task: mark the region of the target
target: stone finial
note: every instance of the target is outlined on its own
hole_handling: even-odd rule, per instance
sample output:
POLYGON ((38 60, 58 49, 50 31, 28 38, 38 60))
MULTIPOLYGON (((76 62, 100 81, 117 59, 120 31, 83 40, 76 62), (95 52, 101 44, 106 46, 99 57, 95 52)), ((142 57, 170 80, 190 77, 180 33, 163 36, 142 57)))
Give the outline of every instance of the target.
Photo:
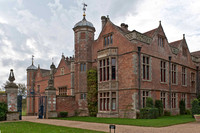
POLYGON ((161 19, 159 22, 159 25, 161 25, 161 19))
POLYGON ((183 34, 183 39, 185 39, 185 34, 183 34))
POLYGON ((12 70, 11 68, 10 73, 8 80, 9 80, 12 84, 15 79, 13 71, 13 68, 12 70))

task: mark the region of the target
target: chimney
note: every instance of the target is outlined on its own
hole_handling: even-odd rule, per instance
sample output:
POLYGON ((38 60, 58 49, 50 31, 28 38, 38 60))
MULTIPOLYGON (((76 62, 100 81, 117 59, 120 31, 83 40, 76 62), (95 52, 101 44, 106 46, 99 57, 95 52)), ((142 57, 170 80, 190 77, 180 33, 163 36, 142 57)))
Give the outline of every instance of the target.
POLYGON ((128 25, 124 23, 121 23, 121 28, 125 30, 128 30, 128 25))
POLYGON ((107 21, 107 18, 104 16, 101 17, 102 25, 102 30, 105 25, 107 21))

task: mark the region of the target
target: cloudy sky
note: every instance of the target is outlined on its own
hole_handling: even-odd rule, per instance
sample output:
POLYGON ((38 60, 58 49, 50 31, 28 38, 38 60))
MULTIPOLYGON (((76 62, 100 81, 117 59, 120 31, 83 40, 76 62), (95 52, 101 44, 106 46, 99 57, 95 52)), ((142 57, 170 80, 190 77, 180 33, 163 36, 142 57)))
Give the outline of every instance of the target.
POLYGON ((34 63, 37 67, 39 63, 41 68, 49 69, 53 57, 57 67, 63 52, 65 56, 73 55, 74 43, 74 36, 72 28, 76 23, 82 19, 82 4, 84 1, 87 5, 86 17, 88 21, 92 22, 96 29, 95 38, 97 38, 100 32, 101 26, 101 16, 109 15, 111 21, 115 24, 119 25, 123 22, 129 24, 129 30, 136 30, 142 33, 155 28, 159 25, 160 19, 169 42, 181 39, 183 34, 185 34, 189 49, 191 52, 200 50, 200 6, 200 0, 128 0, 124 1, 120 0, 103 0, 99 1, 93 0, 0 0, 0 80, 0 87, 8 78, 10 68, 14 69, 15 77, 17 83, 26 83, 26 68, 31 65, 31 56, 35 55, 34 63))

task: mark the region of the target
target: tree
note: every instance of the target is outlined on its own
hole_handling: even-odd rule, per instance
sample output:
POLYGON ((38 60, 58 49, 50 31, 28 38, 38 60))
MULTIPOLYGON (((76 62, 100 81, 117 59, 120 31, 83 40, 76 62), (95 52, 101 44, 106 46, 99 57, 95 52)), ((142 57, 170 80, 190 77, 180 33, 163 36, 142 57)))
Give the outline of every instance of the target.
MULTIPOLYGON (((27 89, 25 84, 23 83, 19 83, 17 84, 18 88, 18 95, 22 95, 22 98, 25 99, 27 95, 27 89)), ((5 86, 9 84, 11 82, 7 81, 4 83, 3 82, 2 88, 4 89, 1 89, 5 91, 5 86)), ((0 91, 1 91, 1 90, 0 89, 0 91)))
POLYGON ((18 95, 22 95, 22 98, 25 99, 27 95, 27 89, 25 84, 19 83, 18 84, 18 95))
POLYGON ((87 99, 89 114, 91 116, 96 116, 98 111, 98 99, 97 94, 98 96, 97 83, 97 70, 95 69, 90 69, 87 73, 87 87, 88 85, 87 91, 88 89, 87 99))

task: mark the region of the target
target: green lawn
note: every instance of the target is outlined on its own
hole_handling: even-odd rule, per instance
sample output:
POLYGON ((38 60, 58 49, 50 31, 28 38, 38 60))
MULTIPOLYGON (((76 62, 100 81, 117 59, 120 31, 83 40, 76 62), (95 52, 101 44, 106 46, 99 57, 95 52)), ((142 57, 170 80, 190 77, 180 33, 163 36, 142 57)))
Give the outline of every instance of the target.
POLYGON ((102 132, 101 132, 89 130, 74 128, 58 126, 50 125, 46 124, 42 124, 29 122, 7 122, 3 123, 0 123, 0 129, 1 133, 104 133, 102 132))
POLYGON ((104 123, 111 124, 128 125, 140 126, 151 127, 162 127, 169 126, 173 125, 186 123, 190 122, 194 122, 196 120, 190 115, 180 115, 178 116, 164 116, 157 119, 136 119, 118 118, 105 118, 87 117, 77 117, 61 118, 56 118, 58 119, 67 120, 80 121, 89 122, 104 123))

